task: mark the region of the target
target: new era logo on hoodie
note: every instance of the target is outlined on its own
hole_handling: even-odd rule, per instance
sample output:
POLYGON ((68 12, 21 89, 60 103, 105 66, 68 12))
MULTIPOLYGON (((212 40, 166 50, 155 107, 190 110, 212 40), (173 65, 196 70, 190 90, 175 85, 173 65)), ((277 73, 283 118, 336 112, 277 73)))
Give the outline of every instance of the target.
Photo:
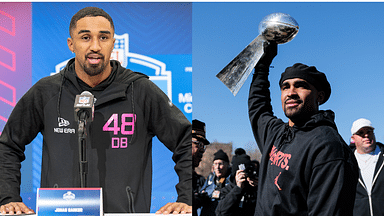
POLYGON ((69 121, 68 121, 63 118, 58 117, 58 123, 59 127, 62 127, 70 125, 69 121))
POLYGON ((76 130, 72 128, 64 128, 62 127, 66 127, 70 125, 70 122, 67 120, 63 118, 59 117, 58 118, 58 126, 59 126, 58 128, 54 128, 54 133, 65 134, 72 134, 76 133, 76 130))

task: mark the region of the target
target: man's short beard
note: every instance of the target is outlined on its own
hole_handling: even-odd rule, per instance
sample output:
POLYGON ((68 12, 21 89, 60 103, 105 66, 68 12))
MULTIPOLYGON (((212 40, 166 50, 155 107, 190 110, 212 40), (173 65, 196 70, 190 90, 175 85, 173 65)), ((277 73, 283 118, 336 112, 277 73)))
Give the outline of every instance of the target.
MULTIPOLYGON (((86 74, 92 77, 92 76, 96 76, 101 74, 105 69, 107 65, 107 63, 105 63, 105 60, 104 55, 100 54, 101 58, 100 59, 100 63, 95 65, 89 64, 87 64, 87 61, 84 62, 84 64, 80 64, 80 65, 83 69, 86 74)), ((89 59, 88 58, 88 56, 92 53, 85 55, 85 60, 89 59)))
POLYGON ((95 76, 101 74, 105 69, 106 65, 102 64, 100 66, 92 67, 93 66, 89 67, 87 65, 83 65, 83 69, 87 75, 91 76, 95 76))
POLYGON ((285 116, 291 120, 291 121, 295 123, 299 123, 307 121, 310 117, 316 113, 318 113, 317 112, 311 109, 312 110, 308 110, 303 107, 302 108, 297 110, 294 112, 286 112, 286 110, 284 110, 284 112, 285 116))
POLYGON ((301 118, 299 117, 302 116, 302 110, 300 109, 298 110, 294 111, 296 112, 292 112, 292 109, 291 111, 290 109, 288 113, 285 109, 284 112, 285 116, 288 118, 292 120, 297 118, 301 118))

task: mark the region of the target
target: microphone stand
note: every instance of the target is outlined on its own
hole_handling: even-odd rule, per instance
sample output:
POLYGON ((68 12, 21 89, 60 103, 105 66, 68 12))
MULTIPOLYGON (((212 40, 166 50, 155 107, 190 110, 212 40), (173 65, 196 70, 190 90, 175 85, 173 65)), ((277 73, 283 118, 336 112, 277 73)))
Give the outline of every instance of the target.
POLYGON ((86 130, 86 126, 85 128, 86 122, 86 112, 82 112, 79 119, 78 124, 78 136, 79 154, 80 174, 80 184, 81 188, 85 188, 86 187, 86 183, 87 167, 88 169, 87 163, 88 163, 86 159, 86 135, 87 137, 86 130))

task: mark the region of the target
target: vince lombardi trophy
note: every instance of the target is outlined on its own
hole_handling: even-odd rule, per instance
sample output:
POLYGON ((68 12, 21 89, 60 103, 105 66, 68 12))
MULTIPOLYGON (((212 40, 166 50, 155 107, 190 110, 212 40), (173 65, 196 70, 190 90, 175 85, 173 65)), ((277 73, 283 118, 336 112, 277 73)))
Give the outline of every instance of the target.
POLYGON ((286 43, 292 40, 297 35, 299 28, 298 23, 290 15, 283 13, 273 13, 263 18, 259 25, 259 35, 226 66, 216 75, 229 89, 235 97, 238 92, 263 54, 264 52, 264 43, 267 41, 274 41, 278 44, 286 43))

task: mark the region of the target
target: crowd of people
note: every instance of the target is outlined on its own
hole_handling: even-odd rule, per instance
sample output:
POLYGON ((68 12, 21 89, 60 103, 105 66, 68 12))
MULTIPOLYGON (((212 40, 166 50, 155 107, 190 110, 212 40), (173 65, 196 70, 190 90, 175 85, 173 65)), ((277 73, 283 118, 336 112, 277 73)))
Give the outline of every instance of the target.
POLYGON ((198 167, 206 147, 210 143, 206 138, 205 123, 198 120, 192 120, 192 141, 193 145, 192 149, 193 165, 193 215, 209 216, 216 215, 253 215, 255 209, 257 197, 257 187, 259 167, 259 162, 256 160, 251 160, 250 156, 246 154, 245 150, 241 148, 235 149, 235 154, 230 162, 228 155, 221 149, 214 153, 214 157, 212 163, 212 172, 210 172, 206 179, 200 175, 196 173, 195 168, 198 167))
MULTIPOLYGON (((384 166, 384 145, 376 140, 373 126, 370 120, 361 117, 352 123, 350 145, 346 143, 340 135, 334 121, 335 113, 331 110, 320 110, 319 106, 325 103, 331 95, 331 85, 328 81, 326 75, 314 66, 297 63, 287 68, 282 74, 279 82, 282 107, 288 122, 284 122, 273 114, 269 89, 270 85, 268 78, 270 65, 277 54, 277 43, 267 41, 264 45, 264 53, 256 65, 250 89, 248 103, 249 118, 255 139, 262 155, 260 166, 254 169, 258 174, 255 178, 247 169, 252 166, 248 155, 239 149, 235 151, 231 166, 222 151, 216 152, 213 163, 214 170, 205 181, 201 176, 199 182, 204 185, 193 185, 193 215, 242 215, 246 216, 285 215, 352 215, 356 216, 367 215, 373 216, 384 215, 384 208, 380 206, 384 198, 384 175, 382 170, 384 166)), ((200 153, 204 153, 205 146, 210 143, 206 141, 200 153)), ((198 175, 194 172, 193 178, 198 175)), ((192 168, 196 168, 197 162, 192 168)))

